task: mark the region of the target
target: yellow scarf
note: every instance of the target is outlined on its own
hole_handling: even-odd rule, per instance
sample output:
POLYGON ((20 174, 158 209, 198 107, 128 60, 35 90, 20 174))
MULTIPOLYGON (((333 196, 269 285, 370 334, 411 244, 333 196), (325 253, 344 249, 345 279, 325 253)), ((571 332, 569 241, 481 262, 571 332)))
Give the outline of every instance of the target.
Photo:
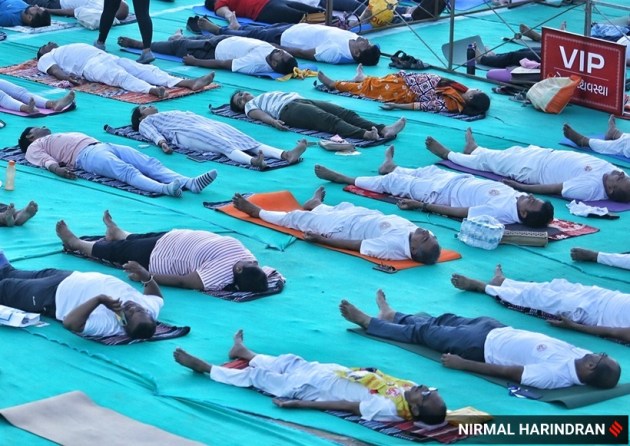
POLYGON ((313 70, 307 69, 301 69, 297 67, 294 67, 293 72, 281 77, 275 80, 282 81, 286 81, 293 78, 297 78, 302 80, 308 77, 313 77, 318 75, 318 72, 313 70))
POLYGON ((404 396, 404 391, 411 389, 416 383, 399 379, 385 374, 376 369, 372 369, 368 370, 359 368, 352 368, 348 370, 337 370, 337 375, 343 378, 360 384, 368 388, 371 393, 376 393, 391 400, 395 404, 398 415, 407 420, 412 420, 413 418, 410 408, 404 396))

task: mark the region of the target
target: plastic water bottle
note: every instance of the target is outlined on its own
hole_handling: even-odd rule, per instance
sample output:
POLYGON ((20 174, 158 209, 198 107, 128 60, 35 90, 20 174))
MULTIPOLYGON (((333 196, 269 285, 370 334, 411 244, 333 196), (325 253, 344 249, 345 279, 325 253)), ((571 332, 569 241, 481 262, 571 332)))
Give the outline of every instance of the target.
POLYGON ((6 171, 5 184, 4 188, 6 189, 4 190, 10 191, 14 190, 15 182, 15 174, 16 172, 15 161, 11 160, 8 164, 6 171))
POLYGON ((471 75, 475 75, 476 67, 476 45, 474 42, 467 45, 466 59, 467 58, 466 64, 467 74, 471 75))

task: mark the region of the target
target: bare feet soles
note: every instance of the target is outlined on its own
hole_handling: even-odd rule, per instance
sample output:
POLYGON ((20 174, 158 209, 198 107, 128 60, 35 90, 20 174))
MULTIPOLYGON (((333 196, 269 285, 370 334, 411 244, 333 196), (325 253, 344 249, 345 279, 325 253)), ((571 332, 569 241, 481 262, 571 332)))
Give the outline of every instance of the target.
POLYGON ((117 42, 119 46, 124 47, 130 48, 141 49, 143 48, 143 44, 141 41, 127 37, 122 36, 118 38, 117 42))
POLYGON ((167 98, 168 94, 164 87, 153 87, 149 90, 149 94, 153 95, 161 99, 167 98))
POLYGON ((215 72, 212 72, 196 79, 194 81, 190 87, 191 90, 196 91, 200 90, 200 89, 204 88, 212 83, 215 76, 215 72))
POLYGON ((296 147, 290 151, 284 151, 281 156, 286 161, 290 164, 298 163, 303 153, 306 151, 308 144, 305 139, 300 139, 296 147))
POLYGON ((16 212, 13 202, 7 206, 4 212, 0 213, 0 226, 11 227, 15 225, 15 220, 16 212))
POLYGON ((383 163, 379 166, 378 171, 379 175, 384 175, 389 173, 393 171, 397 166, 394 161, 395 147, 392 145, 386 149, 385 153, 385 157, 383 163))
POLYGON ((103 215, 103 222, 106 226, 106 230, 105 239, 109 241, 123 240, 127 238, 130 233, 123 230, 114 222, 110 212, 106 210, 103 215))
POLYGON ((448 159, 448 154, 451 152, 448 149, 432 137, 428 136, 425 141, 426 148, 432 153, 440 158, 444 159, 448 159))
POLYGON ((324 72, 320 70, 318 73, 318 80, 324 85, 329 88, 334 88, 334 85, 335 81, 334 81, 324 74, 324 72))
POLYGON ((371 317, 364 313, 352 304, 346 300, 342 300, 339 306, 340 311, 342 316, 347 320, 362 327, 362 328, 367 329, 371 319, 371 317))
MULTIPOLYGON (((486 283, 479 280, 474 279, 458 274, 453 274, 451 278, 451 282, 455 288, 467 291, 472 291, 481 293, 485 293, 486 283)), ((495 272, 493 277, 488 283, 488 285, 499 286, 502 284, 505 279, 501 265, 497 265, 495 268, 495 272)))
POLYGON ((15 221, 14 219, 15 225, 22 225, 36 214, 38 210, 38 206, 36 202, 30 201, 26 207, 15 213, 15 221))
POLYGON ((250 202, 244 197, 241 194, 237 193, 232 197, 232 202, 235 208, 243 212, 252 217, 258 218, 261 208, 254 204, 250 202))
POLYGON ((261 150, 256 156, 251 158, 250 164, 255 167, 257 167, 262 170, 266 169, 267 168, 267 164, 264 160, 264 156, 261 150))
POLYGON ((209 373, 211 370, 211 365, 205 362, 200 359, 189 354, 181 348, 176 348, 173 354, 174 360, 181 365, 199 373, 209 373))
POLYGON ((406 124, 406 118, 402 117, 391 125, 387 126, 382 129, 381 134, 384 138, 392 138, 394 137, 403 130, 406 124))
POLYGON ((22 104, 20 107, 20 111, 24 113, 31 114, 37 113, 40 111, 36 106, 34 98, 30 97, 28 104, 22 104))
POLYGON ((247 360, 251 360, 256 354, 253 352, 244 345, 244 333, 242 329, 239 329, 233 337, 234 342, 232 347, 228 353, 228 357, 231 359, 236 359, 238 358, 247 360))
POLYGON ((71 91, 66 95, 59 99, 54 101, 50 101, 50 107, 47 107, 56 111, 62 111, 72 103, 74 102, 75 98, 75 91, 71 91))
POLYGON ((199 29, 207 31, 213 34, 218 34, 220 30, 220 27, 216 25, 204 17, 199 17, 198 20, 199 29))
POLYGON ((605 135, 605 139, 608 140, 614 140, 619 139, 622 135, 623 134, 616 126, 615 116, 611 114, 608 121, 608 128, 605 135))
POLYGON ((368 140, 375 140, 379 139, 380 136, 378 131, 376 127, 372 127, 372 129, 368 131, 365 131, 364 136, 363 134, 363 139, 368 140))
POLYGON ((64 220, 59 220, 56 225, 56 232, 57 236, 62 240, 63 246, 69 249, 74 250, 78 250, 80 240, 76 236, 68 227, 64 220))
POLYGON ((541 41, 541 35, 537 32, 535 30, 531 29, 526 25, 524 24, 520 24, 519 29, 520 33, 524 36, 529 38, 534 41, 539 42, 541 41))
POLYGON ((466 129, 465 137, 464 154, 472 154, 474 151, 478 146, 473 135, 472 130, 470 127, 466 129))
POLYGON ((355 77, 351 80, 354 82, 361 82, 365 80, 366 76, 365 74, 364 74, 362 62, 357 65, 355 77))
POLYGON ((314 193, 312 197, 303 204, 303 209, 310 211, 323 203, 326 193, 324 186, 320 186, 314 193))
POLYGON ((563 126, 563 132, 564 136, 574 143, 579 147, 589 147, 589 138, 579 133, 572 128, 569 124, 565 123, 563 126))
POLYGON ((376 303, 379 309, 379 313, 377 317, 382 320, 389 321, 393 321, 395 312, 389 305, 386 299, 385 294, 380 288, 376 294, 376 303))

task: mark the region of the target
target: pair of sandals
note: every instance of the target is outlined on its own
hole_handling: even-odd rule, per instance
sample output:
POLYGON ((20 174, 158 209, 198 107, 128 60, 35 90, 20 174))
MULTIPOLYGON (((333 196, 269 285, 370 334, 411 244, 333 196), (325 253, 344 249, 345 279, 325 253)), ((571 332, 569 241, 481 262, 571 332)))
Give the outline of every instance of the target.
POLYGON ((388 67, 402 69, 422 70, 426 69, 431 66, 414 57, 409 55, 405 52, 399 49, 395 54, 391 56, 391 62, 388 67))
MULTIPOLYGON (((202 30, 201 30, 198 22, 199 22, 200 17, 198 16, 188 17, 186 24, 186 29, 191 32, 195 34, 202 34, 202 30)), ((204 18, 208 18, 205 15, 204 18)))

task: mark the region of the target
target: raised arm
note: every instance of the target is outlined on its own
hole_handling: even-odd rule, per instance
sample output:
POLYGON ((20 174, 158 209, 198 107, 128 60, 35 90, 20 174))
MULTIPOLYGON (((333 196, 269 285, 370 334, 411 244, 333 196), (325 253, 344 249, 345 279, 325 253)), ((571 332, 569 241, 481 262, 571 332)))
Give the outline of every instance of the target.
POLYGON ((358 240, 336 239, 329 238, 319 234, 308 231, 305 234, 305 240, 310 242, 323 244, 329 246, 336 248, 346 249, 354 251, 360 252, 362 240, 358 240))
POLYGON ((338 401, 316 401, 294 400, 285 400, 274 398, 273 402, 276 406, 284 408, 292 408, 313 409, 325 411, 326 410, 332 410, 350 412, 356 415, 361 415, 360 410, 360 403, 342 400, 338 401))
POLYGON ((122 303, 119 299, 115 299, 109 296, 102 294, 87 300, 73 309, 63 318, 63 327, 74 332, 82 332, 89 317, 96 308, 101 304, 105 306, 110 310, 117 313, 122 311, 122 303))
POLYGON ((515 181, 510 179, 506 179, 501 182, 513 188, 521 191, 533 193, 548 194, 558 194, 558 195, 562 193, 563 185, 562 183, 556 184, 526 184, 515 181))
POLYGON ((508 381, 521 384, 521 381, 524 367, 520 366, 505 366, 464 359, 457 355, 447 353, 442 355, 441 360, 442 365, 449 368, 467 371, 502 378, 508 381))
POLYGON ((560 320, 548 320, 547 322, 552 325, 557 327, 569 329, 588 334, 611 338, 619 340, 628 343, 630 342, 630 327, 616 327, 594 326, 589 326, 577 323, 563 316, 562 315, 560 320))

